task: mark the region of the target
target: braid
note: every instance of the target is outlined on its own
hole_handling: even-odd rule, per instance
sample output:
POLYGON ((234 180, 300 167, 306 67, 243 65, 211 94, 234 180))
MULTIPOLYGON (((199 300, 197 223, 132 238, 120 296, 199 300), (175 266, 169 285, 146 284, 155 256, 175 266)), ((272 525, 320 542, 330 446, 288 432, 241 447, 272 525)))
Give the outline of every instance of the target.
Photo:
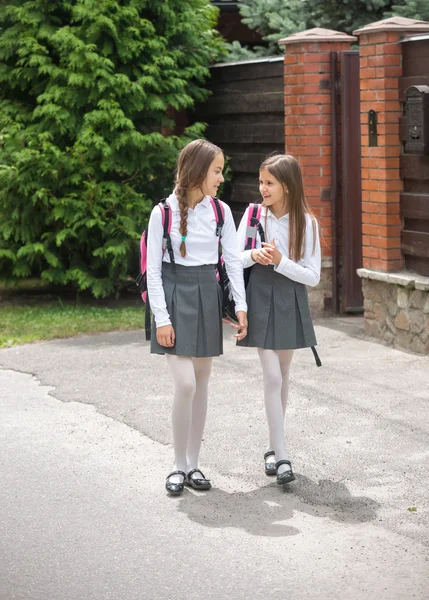
MULTIPOLYGON (((187 236, 187 226, 188 210, 188 206, 186 198, 186 192, 184 187, 178 184, 176 188, 176 194, 179 202, 180 214, 180 233, 182 234, 182 238, 187 236)), ((182 257, 186 257, 186 245, 183 238, 180 247, 180 253, 182 257)))

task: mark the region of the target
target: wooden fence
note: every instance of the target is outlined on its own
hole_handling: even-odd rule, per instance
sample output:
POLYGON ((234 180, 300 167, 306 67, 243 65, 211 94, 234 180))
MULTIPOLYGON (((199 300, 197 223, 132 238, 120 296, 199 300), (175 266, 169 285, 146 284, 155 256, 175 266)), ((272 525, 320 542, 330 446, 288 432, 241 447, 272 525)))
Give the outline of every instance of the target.
POLYGON ((197 119, 208 123, 207 138, 223 149, 232 172, 232 181, 226 186, 223 197, 231 206, 234 215, 238 220, 248 203, 260 199, 258 188, 258 174, 259 166, 266 156, 274 152, 284 152, 285 139, 284 120, 284 112, 283 57, 214 65, 211 69, 211 79, 207 85, 212 93, 208 102, 198 108, 197 119))

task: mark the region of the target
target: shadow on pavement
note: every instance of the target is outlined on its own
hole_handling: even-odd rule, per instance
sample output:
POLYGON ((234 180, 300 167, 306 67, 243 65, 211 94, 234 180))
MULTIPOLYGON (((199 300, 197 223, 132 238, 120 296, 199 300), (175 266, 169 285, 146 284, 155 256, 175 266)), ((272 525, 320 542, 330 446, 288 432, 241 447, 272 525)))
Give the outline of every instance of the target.
POLYGON ((294 512, 300 512, 316 517, 328 518, 341 523, 362 523, 376 520, 379 503, 365 496, 352 496, 345 483, 326 480, 315 482, 304 476, 296 474, 296 481, 283 489, 274 482, 261 488, 247 492, 227 492, 215 486, 209 493, 200 493, 187 490, 179 501, 178 510, 186 514, 193 521, 207 527, 216 528, 232 527, 245 530, 252 535, 278 537, 297 535, 301 530, 283 523, 293 517, 294 512))

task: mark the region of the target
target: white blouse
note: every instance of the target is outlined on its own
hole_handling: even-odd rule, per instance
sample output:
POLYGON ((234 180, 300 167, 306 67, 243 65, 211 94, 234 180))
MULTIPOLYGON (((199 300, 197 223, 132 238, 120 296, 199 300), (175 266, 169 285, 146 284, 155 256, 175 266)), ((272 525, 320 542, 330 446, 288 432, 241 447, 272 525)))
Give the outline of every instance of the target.
MULTIPOLYGON (((216 234, 216 221, 214 211, 209 196, 204 197, 202 201, 193 209, 189 208, 188 213, 186 247, 187 254, 184 258, 180 254, 180 248, 182 237, 179 230, 180 224, 180 211, 177 197, 174 192, 167 199, 171 207, 172 217, 172 223, 170 235, 176 264, 187 266, 216 265, 218 261, 218 238, 216 234)), ((158 205, 152 211, 148 227, 147 256, 147 284, 150 303, 157 327, 172 324, 167 310, 164 291, 162 284, 162 262, 170 262, 168 251, 162 252, 162 243, 163 231, 161 210, 158 205)), ((225 214, 224 224, 221 236, 222 251, 236 306, 236 311, 247 311, 241 258, 237 246, 237 236, 231 211, 228 205, 222 202, 225 214)))
MULTIPOLYGON (((314 245, 314 234, 312 218, 306 213, 305 248, 303 256, 297 263, 290 259, 288 250, 289 240, 289 213, 277 219, 269 209, 262 207, 260 222, 264 230, 266 242, 270 243, 274 239, 275 245, 282 255, 280 263, 274 267, 274 270, 295 281, 312 287, 318 284, 320 280, 321 262, 321 252, 317 220, 315 224, 316 239, 314 245)), ((238 228, 238 241, 242 259, 243 268, 249 267, 255 263, 251 257, 252 250, 245 250, 248 215, 248 207, 238 228)), ((256 248, 262 248, 259 232, 256 238, 256 248)))

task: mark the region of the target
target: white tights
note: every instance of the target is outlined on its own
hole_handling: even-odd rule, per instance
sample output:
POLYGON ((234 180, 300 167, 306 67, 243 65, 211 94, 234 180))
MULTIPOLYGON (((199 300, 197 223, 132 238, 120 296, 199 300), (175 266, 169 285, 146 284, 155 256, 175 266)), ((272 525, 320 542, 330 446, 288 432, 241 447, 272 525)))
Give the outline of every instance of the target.
MULTIPOLYGON (((175 459, 174 470, 179 470, 187 473, 191 470, 198 468, 198 461, 207 413, 208 385, 212 364, 212 358, 195 358, 166 354, 167 361, 171 370, 175 387, 172 415, 173 437, 175 459)), ((170 478, 171 482, 182 482, 184 477, 176 475, 170 478)))
MULTIPOLYGON (((265 408, 269 431, 269 438, 267 450, 274 450, 276 456, 272 458, 272 462, 288 459, 288 457, 285 446, 284 433, 284 420, 288 396, 289 378, 289 373, 293 355, 293 350, 270 350, 258 348, 258 352, 263 372, 264 396, 265 408)), ((289 469, 287 465, 283 465, 279 467, 279 474, 289 469)))

